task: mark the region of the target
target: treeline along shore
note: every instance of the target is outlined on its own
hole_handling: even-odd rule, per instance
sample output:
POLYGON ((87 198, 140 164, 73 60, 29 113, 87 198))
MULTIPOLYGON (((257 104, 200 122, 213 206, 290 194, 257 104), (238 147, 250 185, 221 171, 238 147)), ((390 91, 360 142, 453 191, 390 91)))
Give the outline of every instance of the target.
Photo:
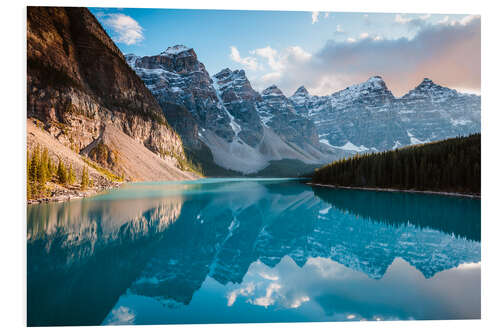
POLYGON ((313 173, 311 182, 315 184, 330 185, 344 187, 408 190, 440 192, 480 195, 481 189, 481 134, 473 134, 466 137, 460 137, 388 151, 355 156, 333 162, 318 169, 313 173))

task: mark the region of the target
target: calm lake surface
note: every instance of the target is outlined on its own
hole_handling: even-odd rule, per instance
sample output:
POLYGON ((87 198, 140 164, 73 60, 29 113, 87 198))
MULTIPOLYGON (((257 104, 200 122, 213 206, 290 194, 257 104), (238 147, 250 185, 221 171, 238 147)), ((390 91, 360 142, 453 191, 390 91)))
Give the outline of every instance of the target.
POLYGON ((481 273, 480 222, 480 200, 419 194, 378 192, 310 187, 292 179, 203 179, 198 181, 130 184, 95 197, 62 203, 32 205, 28 206, 27 247, 27 316, 29 326, 52 325, 86 325, 332 321, 432 319, 480 319, 480 277, 481 273))

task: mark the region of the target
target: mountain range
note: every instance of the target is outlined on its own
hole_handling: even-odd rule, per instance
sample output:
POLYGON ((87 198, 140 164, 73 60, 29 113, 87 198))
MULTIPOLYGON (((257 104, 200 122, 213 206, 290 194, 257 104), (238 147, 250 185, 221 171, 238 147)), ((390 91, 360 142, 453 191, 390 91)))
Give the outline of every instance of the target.
POLYGON ((244 70, 224 69, 211 77, 193 49, 182 45, 175 45, 157 55, 141 57, 131 54, 124 56, 129 65, 142 79, 160 103, 166 117, 181 136, 186 147, 196 155, 209 150, 214 162, 220 167, 244 174, 260 173, 274 163, 285 160, 290 164, 300 163, 303 168, 312 170, 317 165, 357 153, 383 151, 413 144, 418 144, 472 133, 480 132, 480 96, 462 93, 439 85, 426 77, 416 88, 399 98, 395 97, 380 76, 372 76, 365 82, 353 85, 327 96, 312 96, 303 85, 289 98, 274 84, 260 92, 254 90, 244 70))
POLYGON ((394 96, 380 76, 374 76, 363 82, 326 96, 312 96, 303 85, 292 96, 288 97, 274 84, 260 92, 254 89, 244 70, 223 69, 211 77, 193 49, 182 45, 171 46, 157 55, 149 56, 123 55, 94 16, 86 8, 29 7, 27 13, 27 105, 28 151, 39 145, 49 150, 50 158, 72 164, 78 179, 86 166, 95 183, 105 186, 111 181, 105 176, 108 171, 133 181, 150 180, 188 179, 197 177, 193 172, 199 164, 206 176, 299 176, 331 161, 359 153, 380 151, 468 134, 480 131, 480 96, 462 93, 439 85, 426 78, 416 88, 399 98, 394 96))

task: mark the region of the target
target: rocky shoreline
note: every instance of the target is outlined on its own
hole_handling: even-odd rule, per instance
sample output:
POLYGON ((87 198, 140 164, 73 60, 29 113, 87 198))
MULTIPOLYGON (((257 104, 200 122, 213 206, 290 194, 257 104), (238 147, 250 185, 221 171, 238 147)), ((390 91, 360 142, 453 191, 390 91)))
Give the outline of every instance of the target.
POLYGON ((114 182, 105 186, 101 186, 83 191, 76 189, 66 189, 68 188, 61 189, 57 189, 52 192, 50 196, 34 199, 27 200, 28 205, 32 204, 36 204, 54 202, 61 202, 93 196, 108 190, 120 187, 123 183, 114 182))
POLYGON ((380 188, 360 187, 356 187, 340 186, 324 184, 311 183, 307 183, 307 185, 333 188, 342 189, 346 189, 363 190, 372 191, 395 192, 401 192, 410 193, 425 194, 440 195, 460 197, 464 197, 476 199, 481 199, 481 195, 472 194, 468 194, 452 192, 427 191, 411 190, 398 189, 388 188, 380 188))

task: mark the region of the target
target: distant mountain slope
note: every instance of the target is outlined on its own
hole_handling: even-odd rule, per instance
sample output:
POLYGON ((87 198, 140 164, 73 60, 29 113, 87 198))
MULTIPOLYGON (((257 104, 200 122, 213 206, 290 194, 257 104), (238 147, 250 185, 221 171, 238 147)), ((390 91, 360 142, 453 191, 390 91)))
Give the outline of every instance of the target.
POLYGON ((184 179, 193 178, 192 174, 180 170, 181 166, 186 165, 186 157, 183 150, 182 142, 177 133, 169 126, 157 101, 141 80, 127 64, 122 54, 92 14, 85 8, 43 7, 27 7, 27 116, 42 121, 44 130, 59 142, 75 151, 94 159, 94 161, 118 174, 123 174, 126 179, 138 180, 167 179, 184 179), (143 163, 145 168, 156 168, 159 162, 165 172, 151 173, 152 177, 133 170, 124 162, 135 160, 143 163), (127 143, 140 146, 142 157, 137 160, 137 150, 126 147, 127 143), (105 150, 106 154, 94 154, 90 148, 99 146, 105 150), (120 142, 108 138, 120 136, 120 142), (151 165, 146 165, 149 161, 156 161, 151 165), (114 156, 113 160, 107 160, 110 155, 114 156))
POLYGON ((380 153, 375 153, 352 157, 346 160, 334 162, 315 171, 312 178, 312 183, 352 187, 383 188, 465 193, 470 194, 481 194, 481 134, 474 134, 467 137, 462 137, 408 147, 380 153))
POLYGON ((460 93, 456 91, 436 84, 429 79, 424 79, 421 84, 401 98, 395 98, 380 76, 374 76, 363 83, 357 84, 327 96, 311 96, 303 85, 289 98, 300 113, 313 121, 317 128, 320 141, 342 149, 360 152, 377 151, 392 149, 407 145, 433 141, 480 132, 480 96, 460 93))

